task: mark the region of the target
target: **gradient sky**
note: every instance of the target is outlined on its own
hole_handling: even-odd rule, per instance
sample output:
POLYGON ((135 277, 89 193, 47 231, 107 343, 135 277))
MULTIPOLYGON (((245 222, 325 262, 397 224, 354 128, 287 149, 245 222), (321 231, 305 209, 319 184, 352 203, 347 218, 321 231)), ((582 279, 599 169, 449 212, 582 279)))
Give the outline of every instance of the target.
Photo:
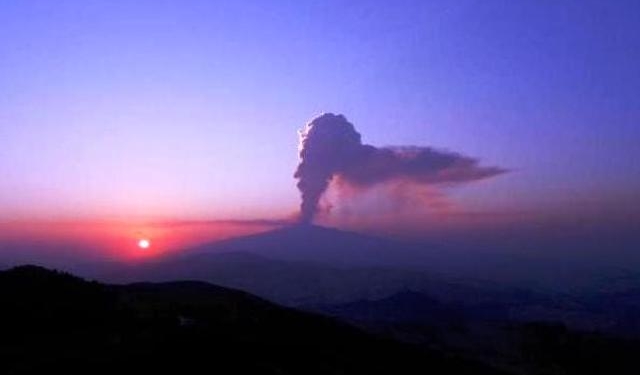
POLYGON ((292 175, 297 163, 297 130, 320 112, 343 113, 363 135, 363 142, 381 146, 411 144, 440 147, 480 158, 483 163, 512 169, 512 173, 451 191, 452 199, 466 211, 495 212, 602 210, 636 210, 640 205, 640 2, 634 1, 193 1, 70 1, 2 0, 0 6, 0 221, 91 218, 232 219, 287 216, 297 209, 299 198, 292 175))

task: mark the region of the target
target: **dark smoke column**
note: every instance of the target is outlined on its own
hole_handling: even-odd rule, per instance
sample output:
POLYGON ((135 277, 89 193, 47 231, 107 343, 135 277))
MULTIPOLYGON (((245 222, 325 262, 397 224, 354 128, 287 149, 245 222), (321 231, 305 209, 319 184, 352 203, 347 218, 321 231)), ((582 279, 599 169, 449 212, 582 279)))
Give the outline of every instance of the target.
POLYGON ((319 201, 334 174, 345 167, 355 156, 354 154, 361 145, 361 137, 352 124, 348 122, 344 116, 327 113, 315 118, 300 131, 299 156, 301 160, 293 176, 299 180, 297 186, 301 193, 302 199, 300 213, 300 222, 305 223, 310 223, 316 213, 319 201))
POLYGON ((342 184, 347 184, 362 190, 376 185, 395 181, 426 186, 448 186, 476 181, 499 175, 508 171, 499 167, 483 166, 476 159, 453 152, 437 150, 429 147, 420 146, 378 147, 362 144, 360 135, 344 116, 327 113, 312 120, 300 133, 300 162, 294 175, 299 180, 297 186, 302 196, 300 219, 301 223, 310 223, 317 212, 319 201, 334 176, 340 176, 342 184))

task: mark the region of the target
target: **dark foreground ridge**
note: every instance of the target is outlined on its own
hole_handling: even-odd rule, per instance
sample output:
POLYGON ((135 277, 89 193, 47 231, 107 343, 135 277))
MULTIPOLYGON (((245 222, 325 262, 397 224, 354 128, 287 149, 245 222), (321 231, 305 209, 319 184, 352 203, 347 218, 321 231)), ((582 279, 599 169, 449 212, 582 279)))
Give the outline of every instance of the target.
POLYGON ((376 337, 329 318, 281 307, 246 293, 199 282, 141 283, 122 286, 115 286, 86 281, 71 275, 32 266, 24 266, 0 272, 0 291, 3 301, 0 317, 0 359, 4 374, 83 373, 101 374, 124 373, 138 374, 171 373, 178 374, 201 373, 309 374, 496 374, 491 368, 433 351, 376 337))

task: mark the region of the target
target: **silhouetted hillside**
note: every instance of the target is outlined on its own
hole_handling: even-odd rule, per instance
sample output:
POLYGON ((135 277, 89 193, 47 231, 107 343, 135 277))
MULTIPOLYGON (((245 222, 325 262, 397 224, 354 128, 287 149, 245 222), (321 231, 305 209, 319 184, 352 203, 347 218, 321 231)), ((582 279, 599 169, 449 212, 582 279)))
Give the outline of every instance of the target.
POLYGON ((3 307, 0 311, 0 359, 5 374, 75 373, 109 374, 116 373, 200 373, 204 372, 279 374, 378 374, 429 373, 487 374, 496 372, 477 364, 416 347, 374 337, 331 319, 281 307, 245 293, 199 282, 143 283, 121 286, 111 286, 83 280, 70 275, 29 266, 0 272, 0 293, 3 299, 3 307))
POLYGON ((404 291, 380 300, 363 300, 339 305, 314 307, 318 310, 327 314, 358 322, 384 322, 391 323, 396 322, 418 324, 439 324, 452 323, 463 319, 462 311, 447 305, 425 294, 412 291, 404 291))
POLYGON ((407 288, 418 289, 428 289, 445 293, 455 286, 443 282, 439 282, 423 272, 377 267, 366 268, 341 267, 303 261, 286 261, 238 251, 233 252, 193 254, 132 265, 122 264, 98 265, 94 271, 84 270, 84 274, 109 282, 126 283, 146 280, 153 281, 166 281, 184 279, 204 281, 247 291, 278 303, 290 306, 329 303, 340 303, 361 299, 382 298, 407 288))
POLYGON ((183 251, 178 255, 150 260, 136 264, 98 264, 76 268, 81 274, 107 282, 124 283, 140 281, 167 281, 183 279, 204 281, 244 290, 275 302, 289 306, 349 302, 360 299, 373 299, 386 297, 407 289, 425 291, 437 298, 475 299, 482 294, 484 299, 488 291, 486 285, 481 293, 475 288, 442 280, 420 269, 405 266, 412 263, 408 254, 420 253, 417 245, 373 237, 345 231, 310 225, 297 225, 253 235, 235 238, 183 251), (407 263, 397 263, 404 253, 407 263))
MULTIPOLYGON (((636 374, 637 370, 635 365, 637 355, 640 351, 640 341, 619 338, 600 333, 573 330, 558 322, 521 321, 511 318, 503 312, 508 310, 509 304, 467 305, 443 303, 422 293, 407 291, 379 300, 365 300, 336 305, 312 306, 308 308, 349 322, 375 334, 432 348, 436 348, 468 358, 474 359, 506 370, 524 374, 636 374)), ((535 304, 536 297, 522 294, 520 298, 523 303, 535 304)), ((515 298, 513 308, 518 308, 515 298)))

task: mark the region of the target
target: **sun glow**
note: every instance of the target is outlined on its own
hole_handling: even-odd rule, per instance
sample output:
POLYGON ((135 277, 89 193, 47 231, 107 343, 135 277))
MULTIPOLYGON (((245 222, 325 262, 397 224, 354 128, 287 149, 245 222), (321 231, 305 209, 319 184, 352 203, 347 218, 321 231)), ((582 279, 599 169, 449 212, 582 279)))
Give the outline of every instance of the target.
POLYGON ((146 249, 149 248, 151 244, 149 240, 147 239, 140 239, 138 242, 138 247, 142 249, 146 249))

